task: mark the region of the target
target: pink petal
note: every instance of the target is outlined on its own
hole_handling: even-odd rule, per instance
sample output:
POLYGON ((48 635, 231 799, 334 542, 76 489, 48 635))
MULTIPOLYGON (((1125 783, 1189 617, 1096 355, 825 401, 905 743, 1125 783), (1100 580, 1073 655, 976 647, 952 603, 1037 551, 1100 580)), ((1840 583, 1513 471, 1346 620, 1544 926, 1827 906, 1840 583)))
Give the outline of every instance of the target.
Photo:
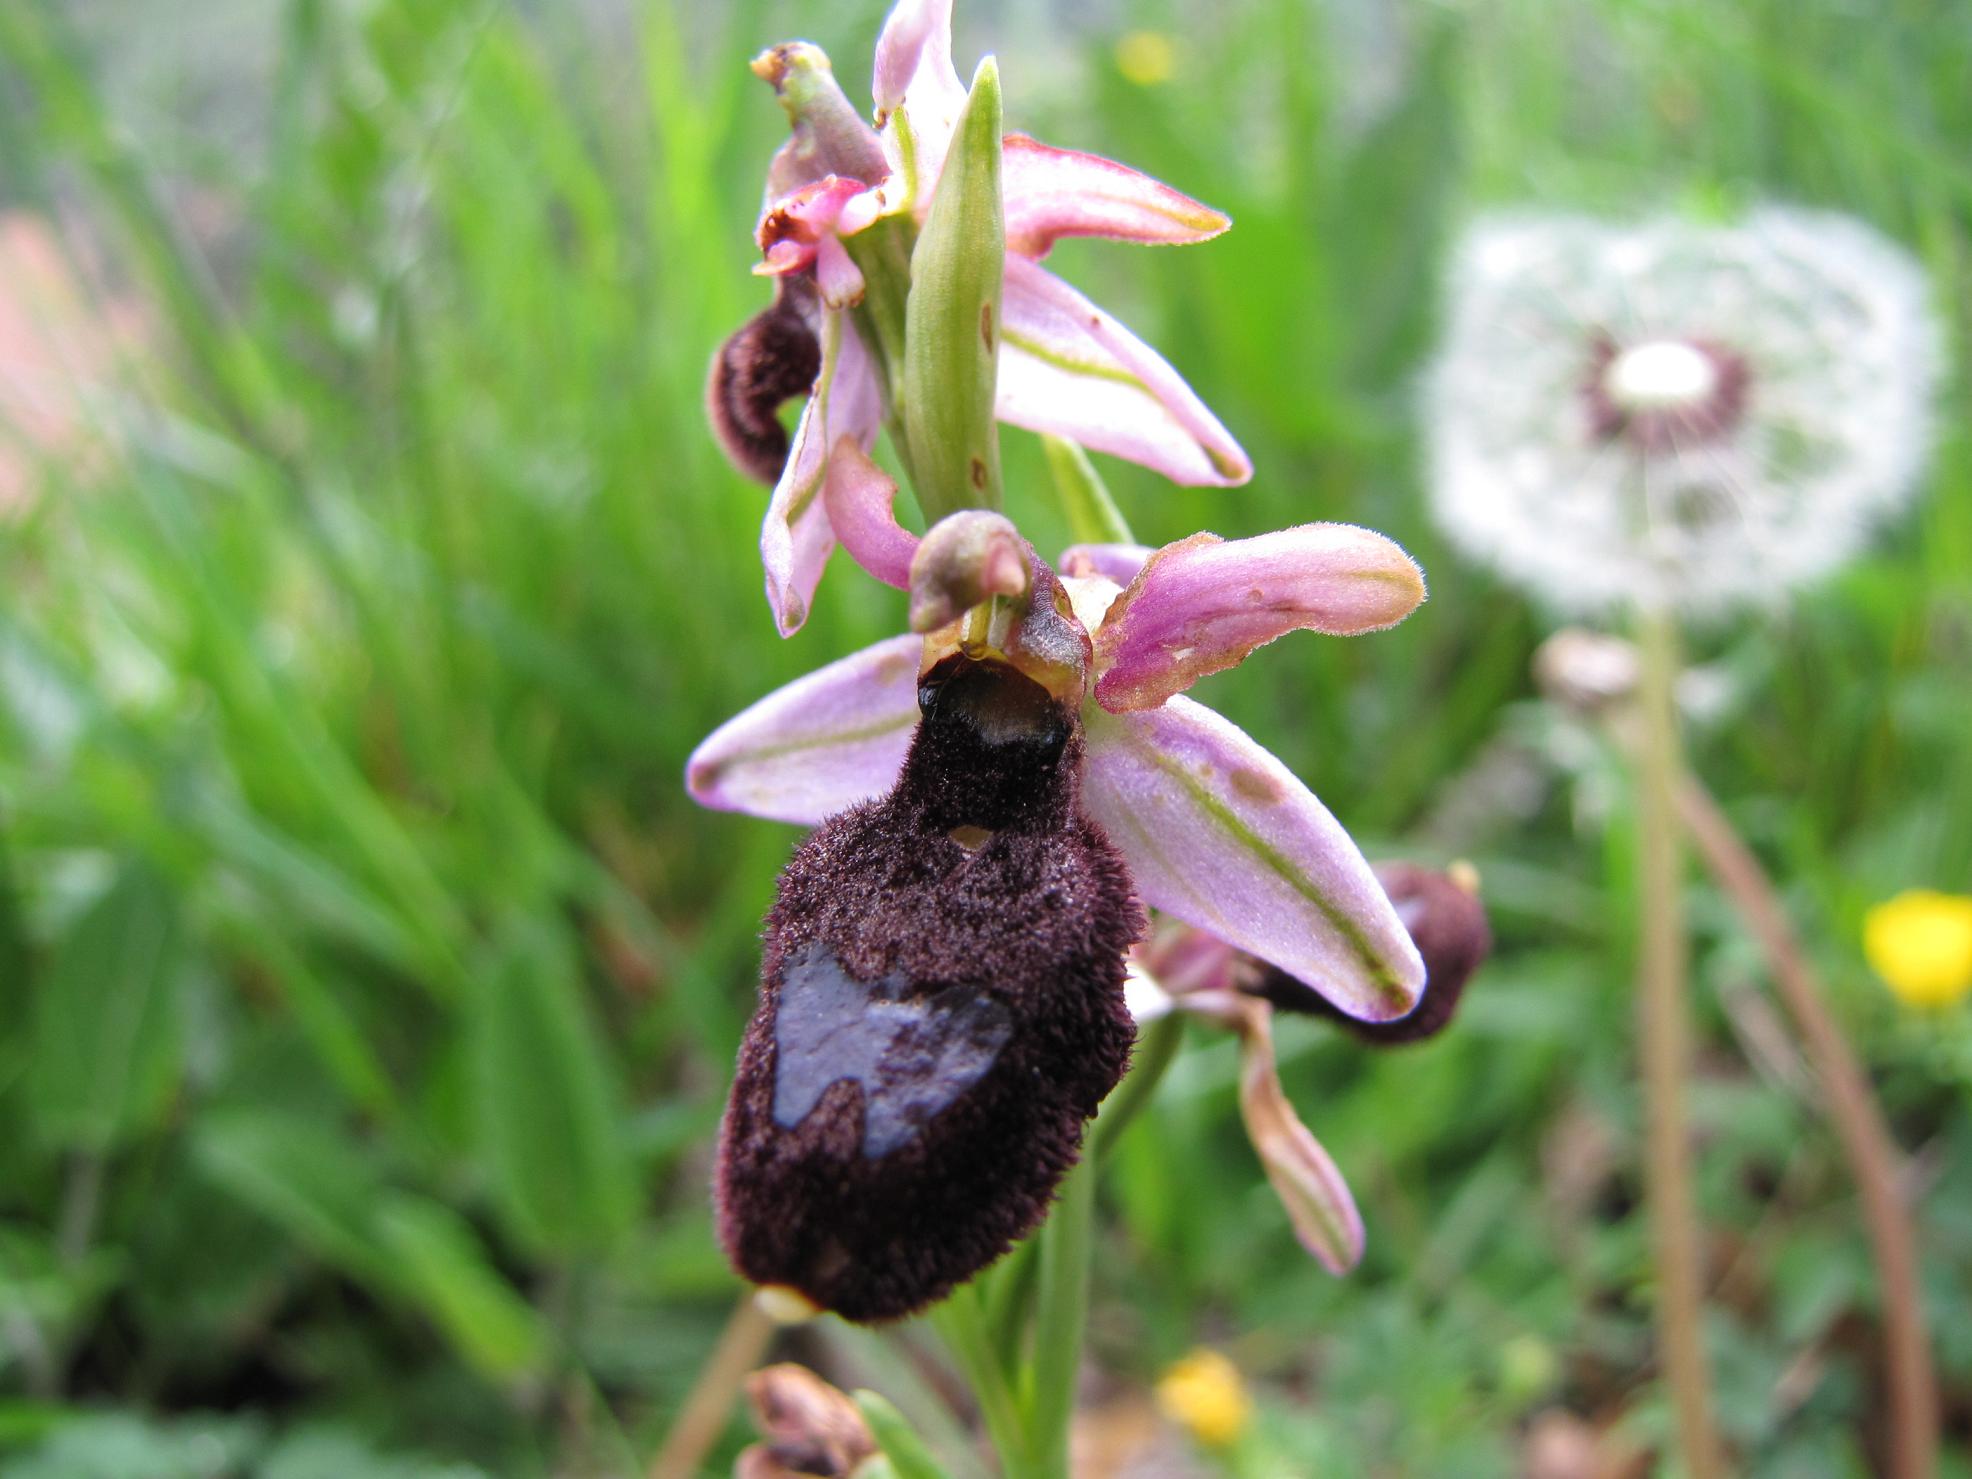
POLYGON ((1331 1274, 1345 1274, 1360 1261, 1364 1245, 1364 1227, 1352 1196, 1335 1162, 1299 1119, 1279 1082, 1271 1034, 1271 1008, 1262 1001, 1240 998, 1241 1069, 1239 1102, 1248 1134, 1302 1244, 1331 1274))
POLYGON ((1038 260, 1061 235, 1096 236, 1155 244, 1187 244, 1207 240, 1230 227, 1230 218, 1136 170, 1097 155, 1047 146, 1025 135, 1008 133, 1003 146, 1004 217, 1008 250, 1038 260))
POLYGON ((1118 543, 1080 544, 1069 547, 1062 555, 1059 567, 1063 577, 1100 576, 1113 582, 1119 587, 1128 586, 1154 551, 1148 546, 1118 543))
POLYGON ((951 0, 900 0, 886 21, 877 43, 873 88, 884 151, 895 184, 885 189, 888 208, 922 210, 928 206, 967 93, 953 65, 951 49, 951 0))
POLYGON ((1151 708, 1206 675, 1237 665, 1253 650, 1297 629, 1347 636, 1388 627, 1407 615, 1426 597, 1422 573, 1402 548, 1381 534, 1346 524, 1316 523, 1231 542, 1205 532, 1157 550, 1111 606, 1096 635, 1099 703, 1112 711, 1151 708))
POLYGON ((897 524, 893 508, 898 484, 869 458, 852 437, 840 437, 830 457, 823 498, 835 537, 864 570, 881 581, 900 589, 910 589, 911 563, 920 541, 897 524))
POLYGON ((827 309, 838 310, 853 307, 862 300, 865 290, 864 276, 835 235, 823 236, 816 248, 817 282, 822 302, 827 309))
POLYGON ((767 598, 782 637, 791 636, 803 625, 835 541, 822 492, 830 445, 844 435, 865 447, 872 443, 882 414, 882 394, 875 370, 845 314, 828 312, 823 321, 823 368, 799 422, 783 473, 772 494, 762 528, 761 551, 767 598))
POLYGON ((908 635, 892 638, 808 674, 764 698, 722 725, 691 755, 686 772, 687 790, 701 805, 811 826, 855 803, 886 793, 894 784, 918 721, 917 678, 922 639, 908 635))
POLYGON ((1415 1006, 1423 986, 1424 963, 1358 848, 1324 806, 1279 760, 1223 716, 1179 696, 1154 709, 1113 716, 1094 706, 1085 707, 1084 805, 1125 856, 1143 900, 1309 982, 1350 1015, 1378 1022, 1402 1016, 1415 1006))
POLYGON ((805 622, 816 589, 835 543, 821 492, 827 463, 824 401, 818 384, 801 415, 786 465, 772 495, 762 526, 760 548, 767 598, 781 636, 792 636, 805 622))
POLYGON ((1132 333, 1060 279, 1012 253, 1006 259, 997 406, 999 418, 1031 430, 1064 436, 1088 447, 1137 461, 1184 485, 1229 486, 1247 482, 1253 469, 1243 450, 1172 367, 1132 333))

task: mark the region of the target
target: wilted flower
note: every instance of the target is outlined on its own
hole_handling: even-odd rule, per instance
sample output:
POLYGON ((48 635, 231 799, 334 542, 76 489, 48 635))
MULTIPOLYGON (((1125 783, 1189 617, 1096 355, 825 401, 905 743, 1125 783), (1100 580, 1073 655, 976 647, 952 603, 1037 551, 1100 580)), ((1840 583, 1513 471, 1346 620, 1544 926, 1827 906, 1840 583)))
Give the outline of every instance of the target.
POLYGON ((1921 1008, 1938 1008, 1953 1005, 1972 991, 1972 897, 1927 890, 1908 890, 1869 910, 1864 922, 1863 945, 1869 964, 1905 1005, 1921 1008))
POLYGON ((1240 1108, 1249 1138, 1304 1247, 1334 1274, 1352 1269, 1363 1252, 1365 1229, 1340 1169, 1296 1114, 1278 1079, 1271 1016, 1275 1009, 1326 1017, 1372 1045, 1393 1046, 1426 1040, 1449 1026, 1471 976, 1491 951, 1491 932, 1469 864, 1442 872, 1399 861, 1376 865, 1375 875, 1417 948, 1425 969, 1421 1000, 1401 1018, 1370 1021, 1341 1010, 1321 991, 1275 964, 1256 959, 1202 929, 1169 923, 1133 952, 1127 994, 1132 1013, 1141 1024, 1177 1010, 1235 1030, 1241 1041, 1240 1108))
MULTIPOLYGON (((1143 928, 1139 898, 1315 985, 1348 1013, 1382 1021, 1415 1005, 1424 962, 1354 844, 1316 798, 1271 753, 1181 690, 1293 629, 1356 633, 1396 622, 1424 596, 1416 566, 1388 539, 1350 526, 1311 525, 1236 542, 1201 534, 1156 551, 1114 546, 1070 550, 1062 579, 1027 549, 1025 590, 984 603, 925 637, 894 638, 803 678, 721 727, 690 760, 687 786, 704 804, 820 826, 790 861, 766 928, 761 1007, 748 1029, 721 1139, 721 1238, 743 1273, 760 1284, 786 1284, 853 1319, 898 1317, 942 1295, 1032 1228, 1078 1150, 1085 1122, 1123 1073, 1134 1029, 1124 999, 1125 952, 1143 928)), ((860 512, 843 521, 870 566, 929 574, 902 543, 872 555, 860 512)), ((994 538, 949 539, 935 526, 923 544, 998 566, 1003 552, 994 538)))
POLYGON ((850 1479, 879 1454, 878 1447, 865 1419, 849 1397, 798 1363, 782 1363, 755 1372, 746 1379, 746 1390, 757 1426, 767 1441, 750 1446, 738 1457, 734 1479, 850 1479))
MULTIPOLYGON (((778 279, 775 303, 728 341, 715 359, 708 395, 712 424, 738 467, 775 487, 761 536, 769 600, 784 636, 800 627, 835 541, 824 483, 839 444, 868 451, 894 400, 898 324, 879 320, 879 311, 901 313, 903 283, 888 284, 896 301, 864 301, 874 287, 854 255, 881 225, 913 231, 932 201, 967 94, 951 63, 950 0, 902 0, 887 20, 877 46, 874 89, 880 133, 866 125, 836 85, 825 55, 805 42, 778 47, 756 60, 755 71, 775 85, 795 128, 772 162, 757 238, 764 257, 759 270, 778 279), (802 389, 811 393, 790 447, 774 410, 802 389)), ((1062 236, 1094 236, 1176 245, 1206 240, 1228 228, 1227 217, 1122 164, 1007 133, 1000 165, 1006 250, 999 323, 980 326, 998 356, 998 418, 1144 463, 1182 484, 1237 485, 1252 475, 1250 461, 1225 428, 1163 357, 1039 263, 1062 236)), ((894 274, 908 269, 908 234, 872 270, 894 274)))
POLYGON ((1201 1444, 1209 1448, 1229 1448, 1243 1435, 1251 1420, 1252 1402, 1238 1368, 1222 1353, 1202 1346, 1169 1366, 1156 1385, 1157 1404, 1166 1417, 1182 1426, 1201 1444))
POLYGON ((1877 519, 1909 495, 1925 458, 1938 348, 1923 273, 1905 253, 1859 222, 1837 216, 1769 207, 1728 228, 1665 220, 1628 228, 1568 217, 1488 219, 1469 232, 1453 265, 1445 342, 1429 380, 1428 415, 1436 515, 1455 540, 1553 606, 1588 612, 1634 604, 1702 613, 1778 595, 1847 558, 1877 519))

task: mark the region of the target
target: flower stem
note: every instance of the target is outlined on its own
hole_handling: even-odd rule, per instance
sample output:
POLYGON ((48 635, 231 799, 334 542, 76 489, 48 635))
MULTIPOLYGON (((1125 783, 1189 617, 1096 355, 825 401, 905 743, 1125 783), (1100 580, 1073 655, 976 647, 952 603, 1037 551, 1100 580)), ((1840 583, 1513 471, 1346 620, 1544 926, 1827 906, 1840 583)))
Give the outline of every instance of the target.
POLYGON ((960 1287, 931 1313, 934 1325, 963 1369, 1005 1473, 1008 1477, 1030 1473, 1027 1433, 1007 1378, 1007 1369, 992 1345, 976 1284, 960 1287))
POLYGON ((702 1472, 704 1458, 721 1436, 745 1378, 765 1357, 777 1326, 759 1305, 750 1287, 742 1295, 648 1470, 648 1479, 691 1479, 702 1472))
POLYGON ((1691 1479, 1717 1479, 1725 1471, 1710 1412, 1708 1376, 1701 1332, 1702 1283, 1700 1237, 1692 1189, 1684 1092, 1689 1046, 1686 925, 1684 920, 1676 793, 1680 762, 1674 690, 1678 663, 1676 633, 1667 615, 1652 611, 1643 615, 1639 632, 1641 735, 1637 781, 1640 922, 1638 1007, 1647 1149, 1646 1173, 1657 1287, 1657 1326, 1661 1360, 1674 1404, 1684 1469, 1691 1479))
POLYGON ((1026 1372, 1025 1408, 1036 1479, 1068 1479, 1070 1426, 1074 1409, 1087 1307, 1087 1292, 1095 1195, 1096 1165, 1088 1155, 1065 1178, 1051 1216, 1041 1231, 1033 1346, 1026 1372))
POLYGON ((1767 875, 1711 795, 1688 771, 1677 783, 1677 811, 1698 852, 1765 952, 1775 985, 1795 1022, 1808 1056, 1824 1086, 1823 1105, 1847 1157, 1856 1184, 1877 1269, 1883 1310, 1886 1384, 1889 1395, 1890 1474, 1896 1479, 1929 1479, 1936 1472, 1938 1419, 1936 1383, 1921 1303, 1914 1229, 1898 1189, 1900 1154, 1891 1137, 1865 1075, 1825 1001, 1825 994, 1767 875))
POLYGON ((1080 543, 1135 543, 1128 525, 1100 475, 1081 446, 1072 440, 1045 433, 1040 440, 1073 538, 1080 543))
POLYGON ((1183 1036, 1184 1019, 1179 1013, 1173 1012, 1153 1022, 1140 1036, 1130 1072, 1105 1102, 1093 1130, 1091 1154, 1098 1163, 1106 1159, 1120 1139, 1121 1133, 1144 1107, 1176 1055, 1183 1036))

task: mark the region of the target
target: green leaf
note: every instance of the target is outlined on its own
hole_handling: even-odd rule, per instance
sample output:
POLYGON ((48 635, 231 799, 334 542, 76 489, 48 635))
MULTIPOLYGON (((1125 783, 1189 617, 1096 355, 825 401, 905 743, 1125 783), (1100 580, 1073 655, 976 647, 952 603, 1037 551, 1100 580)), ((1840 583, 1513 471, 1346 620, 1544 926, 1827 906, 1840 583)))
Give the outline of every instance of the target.
POLYGON ((949 1479, 946 1473, 900 1411, 879 1393, 865 1389, 852 1392, 852 1398, 868 1424, 882 1454, 888 1460, 898 1479, 949 1479))
POLYGON ((965 507, 997 509, 1002 501, 998 430, 994 415, 1005 246, 1001 191, 1001 97, 996 62, 989 56, 980 63, 927 217, 912 255, 901 404, 909 466, 920 505, 928 522, 965 507))
POLYGON ((493 1379, 510 1379, 540 1368, 547 1346, 547 1334, 532 1306, 492 1267, 475 1232, 465 1219, 438 1202, 408 1195, 389 1197, 375 1217, 380 1238, 393 1257, 396 1280, 420 1303, 469 1362, 493 1379))
POLYGON ((635 1188, 611 1066, 583 1009, 580 974, 560 933, 536 920, 518 924, 485 975, 469 1030, 475 1118, 500 1204, 520 1236, 541 1248, 561 1253, 597 1249, 622 1234, 635 1212, 635 1188))
POLYGON ((142 865, 128 865, 107 893, 74 922, 36 988, 32 1029, 33 1052, 29 1086, 41 1134, 50 1145, 100 1153, 153 1127, 167 1107, 181 1069, 182 1042, 176 994, 183 954, 175 901, 164 881, 142 865))
POLYGON ((194 1141, 194 1159, 215 1184, 277 1225, 308 1251, 374 1286, 388 1283, 391 1262, 373 1230, 373 1212, 382 1190, 381 1177, 361 1148, 342 1134, 291 1113, 258 1109, 233 1109, 209 1115, 194 1141))

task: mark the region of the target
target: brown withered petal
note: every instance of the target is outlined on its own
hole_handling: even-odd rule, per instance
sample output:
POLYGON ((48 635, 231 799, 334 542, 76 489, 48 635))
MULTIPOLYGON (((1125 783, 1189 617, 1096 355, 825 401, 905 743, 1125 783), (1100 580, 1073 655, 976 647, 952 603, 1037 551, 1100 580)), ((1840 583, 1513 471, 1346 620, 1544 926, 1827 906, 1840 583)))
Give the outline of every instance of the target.
POLYGON ((1381 1023, 1363 1022, 1339 1010, 1313 987, 1270 966, 1252 989, 1281 1009, 1328 1017, 1364 1041, 1379 1045, 1395 1045, 1425 1040, 1450 1024, 1467 983, 1491 951, 1492 938, 1487 916, 1476 889, 1449 874, 1408 863, 1377 864, 1376 873, 1426 965, 1426 984, 1419 1005, 1405 1017, 1381 1023))
POLYGON ((1126 1068, 1134 1031, 1123 997, 1123 956, 1144 925, 1123 861, 1078 804, 1081 737, 1072 712, 1012 669, 952 656, 930 673, 919 696, 924 717, 893 793, 830 819, 794 853, 766 923, 760 1005, 745 1035, 722 1130, 716 1189, 721 1240, 739 1270, 755 1283, 789 1285, 853 1321, 900 1318, 932 1302, 989 1263, 1040 1222, 1057 1182, 1077 1157, 1086 1122, 1126 1068))
POLYGON ((877 1445, 859 1410, 850 1398, 812 1372, 795 1363, 781 1363, 754 1372, 746 1381, 746 1392, 754 1411, 756 1425, 768 1441, 745 1450, 736 1469, 736 1479, 791 1479, 795 1476, 819 1476, 823 1479, 835 1479, 852 1474, 857 1466, 878 1452, 877 1445))
POLYGON ((820 341, 799 300, 802 289, 781 280, 773 303, 726 340, 712 360, 706 392, 708 416, 719 443, 736 469, 770 487, 779 480, 790 449, 789 435, 777 416, 780 406, 792 397, 809 393, 821 368, 820 341))

